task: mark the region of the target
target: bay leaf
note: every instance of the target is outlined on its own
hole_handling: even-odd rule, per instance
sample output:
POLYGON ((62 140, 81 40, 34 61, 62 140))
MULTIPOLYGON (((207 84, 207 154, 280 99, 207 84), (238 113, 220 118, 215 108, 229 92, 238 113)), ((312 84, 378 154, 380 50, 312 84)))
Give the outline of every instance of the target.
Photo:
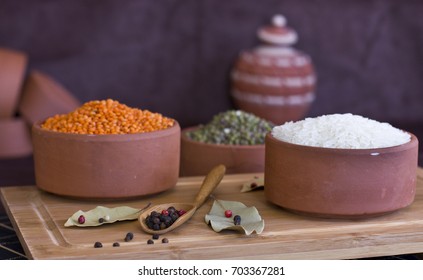
POLYGON ((247 192, 256 190, 260 189, 264 189, 264 177, 260 176, 254 176, 253 178, 242 184, 241 192, 247 192))
POLYGON ((211 209, 209 213, 205 217, 205 222, 211 226, 214 231, 219 232, 223 230, 233 230, 242 232, 247 235, 249 235, 254 232, 260 234, 264 229, 264 221, 261 217, 258 211, 255 207, 248 207, 242 203, 235 201, 231 201, 215 200, 211 209), (233 218, 236 215, 241 216, 241 225, 235 225, 233 218), (227 218, 224 214, 226 210, 231 210, 233 214, 231 218, 227 218))
POLYGON ((136 209, 131 207, 125 206, 121 206, 113 208, 110 208, 102 206, 97 206, 97 207, 86 212, 79 210, 72 215, 66 222, 64 225, 65 227, 76 226, 80 227, 99 226, 103 224, 113 223, 117 221, 130 220, 137 220, 142 209, 136 209), (82 214, 85 218, 85 222, 82 224, 78 223, 78 219, 82 214), (103 223, 99 222, 99 218, 103 218, 103 223))

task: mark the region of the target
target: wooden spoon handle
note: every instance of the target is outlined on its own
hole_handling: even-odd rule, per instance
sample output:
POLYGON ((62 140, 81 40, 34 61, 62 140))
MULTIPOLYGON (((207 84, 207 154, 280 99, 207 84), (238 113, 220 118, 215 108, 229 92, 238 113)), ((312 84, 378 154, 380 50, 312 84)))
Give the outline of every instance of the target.
POLYGON ((225 173, 226 169, 227 168, 223 165, 218 165, 211 170, 204 179, 198 194, 197 195, 195 199, 194 206, 195 208, 199 208, 206 200, 208 197, 218 185, 222 179, 225 173))

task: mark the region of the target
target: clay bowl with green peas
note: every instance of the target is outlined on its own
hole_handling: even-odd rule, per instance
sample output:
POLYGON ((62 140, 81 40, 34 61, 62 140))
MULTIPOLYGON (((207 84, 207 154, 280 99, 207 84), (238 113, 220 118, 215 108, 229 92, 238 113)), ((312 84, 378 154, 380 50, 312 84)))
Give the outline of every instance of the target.
MULTIPOLYGON (((142 230, 151 234, 164 234, 179 227, 189 220, 195 213, 197 209, 199 209, 222 180, 226 170, 225 165, 218 165, 211 170, 204 179, 197 195, 193 203, 185 203, 171 202, 163 204, 154 205, 144 210, 139 216, 139 220, 142 230), (166 213, 162 215, 160 223, 162 227, 155 229, 150 221, 153 213, 162 213, 166 210, 166 213), (167 224, 165 220, 167 218, 171 219, 168 212, 169 208, 184 210, 183 214, 177 216, 177 218, 167 224)), ((156 219, 160 219, 157 215, 156 219)))
POLYGON ((259 173, 264 172, 264 160, 265 148, 264 144, 256 145, 242 145, 216 144, 206 143, 192 140, 187 134, 189 132, 198 129, 198 126, 183 129, 181 133, 181 145, 180 168, 180 176, 201 176, 206 174, 210 169, 219 164, 222 164, 226 166, 226 174, 253 173, 259 173))

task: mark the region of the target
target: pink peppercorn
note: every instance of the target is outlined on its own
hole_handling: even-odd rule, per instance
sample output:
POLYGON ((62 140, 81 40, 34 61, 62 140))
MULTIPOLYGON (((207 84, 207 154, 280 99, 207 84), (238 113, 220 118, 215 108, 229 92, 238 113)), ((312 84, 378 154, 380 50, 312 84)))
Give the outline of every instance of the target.
POLYGON ((225 212, 225 216, 228 218, 232 217, 232 211, 230 210, 226 210, 225 212))
POLYGON ((84 224, 85 222, 85 217, 82 215, 80 215, 78 219, 78 223, 80 224, 84 224))

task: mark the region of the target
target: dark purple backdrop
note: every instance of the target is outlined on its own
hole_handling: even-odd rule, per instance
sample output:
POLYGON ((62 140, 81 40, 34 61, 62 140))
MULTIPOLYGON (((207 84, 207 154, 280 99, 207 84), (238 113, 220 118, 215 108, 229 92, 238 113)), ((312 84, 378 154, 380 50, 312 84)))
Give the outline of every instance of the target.
POLYGON ((312 56, 318 75, 317 99, 310 112, 310 116, 339 112, 352 112, 382 121, 423 121, 423 2, 408 0, 313 0, 227 0, 119 0, 64 1, 50 0, 0 0, 0 46, 15 48, 30 53, 30 67, 42 70, 53 76, 83 101, 95 99, 113 98, 129 105, 161 112, 178 119, 183 126, 206 122, 215 114, 232 106, 228 93, 230 69, 239 51, 257 45, 255 33, 258 27, 268 22, 273 14, 282 13, 287 17, 289 25, 298 31, 300 40, 295 46, 312 56))

